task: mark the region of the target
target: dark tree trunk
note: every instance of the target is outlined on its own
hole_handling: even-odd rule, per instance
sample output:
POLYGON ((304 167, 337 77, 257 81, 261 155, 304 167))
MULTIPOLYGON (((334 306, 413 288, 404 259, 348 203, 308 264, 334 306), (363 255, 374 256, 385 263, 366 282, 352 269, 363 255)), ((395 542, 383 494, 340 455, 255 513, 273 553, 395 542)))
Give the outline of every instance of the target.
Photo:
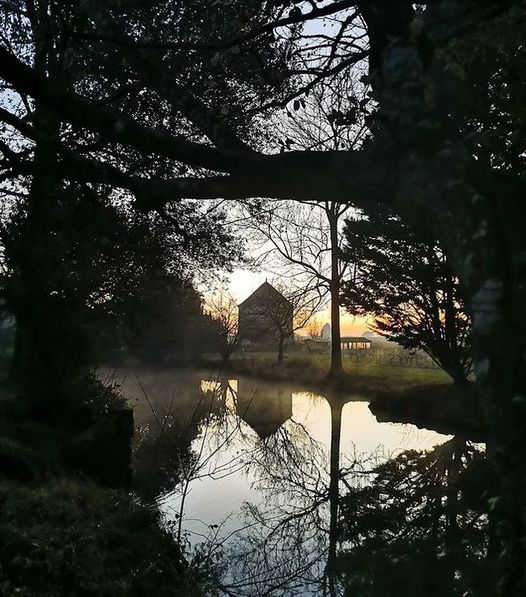
POLYGON ((340 287, 341 283, 340 276, 339 250, 338 237, 338 217, 330 211, 327 212, 328 217, 330 232, 331 268, 330 289, 331 311, 331 359, 329 377, 339 377, 343 372, 341 342, 340 311, 340 287))
MULTIPOLYGON (((461 98, 470 99, 472 90, 452 76, 435 76, 448 70, 440 52, 425 55, 422 43, 417 46, 410 32, 412 2, 406 1, 408 16, 388 41, 379 37, 370 40, 372 51, 378 59, 378 67, 371 74, 373 88, 383 113, 389 116, 390 122, 377 137, 377 141, 389 146, 400 155, 402 186, 397 201, 407 207, 407 198, 403 191, 411 188, 411 201, 421 201, 425 206, 437 236, 449 250, 456 273, 469 295, 473 317, 473 352, 476 381, 490 431, 488 455, 500 487, 495 495, 488 496, 490 510, 500 543, 499 584, 492 593, 504 595, 526 595, 526 469, 526 334, 524 312, 526 301, 526 268, 520 256, 526 254, 524 227, 524 194, 517 174, 506 178, 491 170, 491 165, 474 161, 455 121, 455 104, 461 98), (446 98, 446 105, 434 108, 426 95, 430 89, 438 97, 446 98)), ((387 12, 362 10, 371 36, 389 17, 387 12)), ((442 16, 442 3, 435 3, 429 9, 431 16, 437 20, 442 16)), ((439 42, 424 38, 431 44, 439 42)))
POLYGON ((11 373, 20 383, 31 410, 38 416, 45 416, 60 408, 62 376, 60 367, 68 362, 68 356, 57 340, 56 330, 64 324, 57 306, 56 297, 52 296, 50 280, 56 269, 49 254, 54 237, 50 228, 59 190, 57 178, 57 156, 52 145, 59 132, 60 124, 48 111, 37 105, 34 115, 34 123, 46 136, 47 140, 38 142, 35 148, 31 185, 28 194, 26 216, 17 231, 10 250, 16 270, 17 288, 13 303, 16 322, 16 341, 11 373))
MULTIPOLYGON (((12 305, 16 320, 16 343, 11 374, 19 383, 31 411, 36 415, 44 417, 64 412, 67 380, 77 364, 66 343, 60 341, 70 333, 65 307, 76 308, 60 301, 59 284, 54 282, 54 277, 66 257, 60 243, 59 213, 62 187, 56 144, 60 134, 61 122, 56 113, 42 102, 36 101, 31 121, 41 137, 35 144, 31 173, 31 181, 26 202, 25 216, 18 224, 7 249, 14 270, 12 305)), ((34 67, 41 75, 48 76, 60 84, 64 74, 57 42, 49 26, 49 16, 44 5, 29 3, 27 12, 35 45, 34 67)))
POLYGON ((526 460, 526 395, 524 326, 521 322, 524 301, 515 302, 518 281, 504 280, 490 277, 474 297, 475 323, 474 345, 477 382, 491 433, 491 440, 488 446, 488 455, 500 485, 497 495, 490 496, 490 513, 493 518, 500 545, 500 595, 526 594, 526 507, 524 503, 526 492, 526 473, 524 467, 526 460))
MULTIPOLYGON (((499 581, 494 593, 502 595, 526 595, 526 506, 523 499, 526 494, 526 474, 524 464, 526 460, 526 335, 524 314, 526 274, 517 257, 525 252, 523 223, 525 216, 521 211, 524 198, 512 182, 508 188, 488 170, 481 169, 473 172, 469 154, 462 145, 462 139, 448 136, 451 130, 437 123, 436 129, 445 131, 441 142, 434 133, 434 147, 447 147, 456 160, 439 153, 424 156, 421 147, 415 146, 421 160, 412 167, 426 171, 436 195, 427 197, 430 218, 434 219, 435 231, 449 249, 459 278, 471 296, 471 311, 473 315, 473 353, 478 391, 490 430, 491 449, 487 453, 500 486, 496 495, 488 496, 491 511, 500 544, 499 581), (478 233, 482 224, 487 232, 481 237, 478 233), (446 185, 449 180, 455 180, 455 186, 446 185)), ((418 50, 407 48, 407 57, 418 58, 418 50)), ((404 136, 410 132, 410 126, 404 119, 404 136)), ((425 117, 417 113, 413 115, 414 123, 425 117)))

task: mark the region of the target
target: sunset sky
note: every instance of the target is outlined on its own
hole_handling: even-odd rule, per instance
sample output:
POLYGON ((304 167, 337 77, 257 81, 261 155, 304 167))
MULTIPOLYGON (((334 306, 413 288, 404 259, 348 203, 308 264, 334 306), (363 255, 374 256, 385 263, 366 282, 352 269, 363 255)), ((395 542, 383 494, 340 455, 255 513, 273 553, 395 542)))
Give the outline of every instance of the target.
MULTIPOLYGON (((263 283, 267 278, 270 282, 276 276, 266 271, 254 272, 238 269, 230 276, 230 281, 228 290, 238 304, 245 299, 263 283)), ((368 330, 366 320, 366 318, 350 316, 342 310, 341 325, 342 335, 361 335, 368 330)), ((322 326, 326 323, 330 323, 330 314, 327 308, 316 315, 316 320, 322 326)), ((308 333, 307 329, 297 331, 300 336, 308 333)))

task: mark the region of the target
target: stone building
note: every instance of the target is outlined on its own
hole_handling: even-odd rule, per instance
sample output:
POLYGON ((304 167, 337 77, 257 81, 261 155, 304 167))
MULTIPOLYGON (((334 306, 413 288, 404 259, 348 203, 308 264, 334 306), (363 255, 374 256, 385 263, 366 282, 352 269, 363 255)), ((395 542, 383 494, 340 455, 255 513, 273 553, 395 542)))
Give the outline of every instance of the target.
POLYGON ((292 341, 293 331, 293 304, 268 282, 265 282, 246 299, 238 305, 239 315, 238 327, 241 344, 244 348, 254 350, 275 350, 281 340, 292 341))

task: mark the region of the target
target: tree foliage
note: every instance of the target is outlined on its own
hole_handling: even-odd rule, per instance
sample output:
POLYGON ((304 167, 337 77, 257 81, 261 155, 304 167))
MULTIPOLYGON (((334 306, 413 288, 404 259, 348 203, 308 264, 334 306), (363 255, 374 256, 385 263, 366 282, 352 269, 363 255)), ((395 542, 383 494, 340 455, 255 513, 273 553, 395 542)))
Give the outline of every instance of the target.
POLYGON ((418 228, 404 223, 397 217, 383 213, 352 221, 347 219, 344 233, 346 241, 342 253, 343 259, 349 262, 353 272, 342 291, 342 303, 352 315, 374 315, 372 330, 408 349, 422 349, 458 383, 465 383, 471 366, 470 341, 470 321, 463 292, 443 249, 423 225, 418 228))
MULTIPOLYGON (((203 273, 212 266, 228 268, 242 253, 225 221, 225 212, 220 208, 209 209, 190 201, 171 205, 152 215, 130 209, 130 196, 90 180, 69 180, 58 165, 62 149, 76 162, 78 157, 89 152, 112 167, 118 154, 125 166, 150 175, 160 173, 152 169, 150 160, 132 150, 126 152, 86 131, 74 130, 38 100, 23 96, 13 110, 17 117, 33 120, 37 134, 26 137, 14 121, 4 119, 2 154, 21 169, 13 176, 7 175, 2 197, 8 206, 3 215, 2 229, 3 263, 2 292, 18 323, 12 374, 26 383, 25 393, 43 402, 63 401, 65 379, 77 375, 80 368, 97 363, 113 349, 148 343, 148 354, 155 353, 154 345, 170 345, 170 354, 179 359, 196 351, 199 341, 189 350, 191 325, 202 339, 211 334, 213 325, 201 312, 201 302, 192 286, 198 268, 203 273), (182 333, 184 316, 188 314, 187 333, 182 333), (151 328, 155 317, 158 332, 151 328)), ((136 115, 147 108, 151 125, 175 116, 161 109, 162 98, 155 104, 142 102, 140 90, 131 81, 133 67, 144 73, 145 66, 130 47, 127 57, 128 68, 115 68, 115 51, 93 46, 80 39, 97 22, 116 30, 126 25, 138 29, 140 19, 145 27, 155 7, 148 12, 144 3, 122 3, 109 7, 103 2, 90 7, 42 1, 13 5, 2 15, 5 26, 4 41, 33 66, 40 75, 52 77, 59 85, 82 92, 94 102, 136 115)), ((13 107, 9 91, 2 97, 5 106, 13 107)))
POLYGON ((433 232, 449 253, 456 277, 462 281, 473 318, 473 352, 481 398, 492 429, 493 461, 501 483, 495 510, 502 547, 502 591, 508 594, 524 594, 524 541, 522 496, 526 487, 524 471, 526 416, 524 393, 526 341, 523 312, 525 301, 524 115, 523 42, 526 25, 524 0, 437 0, 416 4, 408 0, 379 1, 337 0, 325 3, 217 2, 210 14, 206 3, 112 3, 64 5, 50 0, 6 4, 0 51, 0 71, 9 104, 0 112, 4 127, 1 179, 10 182, 6 192, 16 193, 15 183, 32 175, 33 194, 46 203, 57 187, 48 175, 59 172, 61 179, 110 185, 130 192, 139 208, 157 210, 178 199, 234 199, 260 197, 282 199, 350 201, 371 212, 378 202, 409 208, 416 203, 424 209, 433 232), (374 136, 358 150, 267 152, 235 126, 235 118, 227 117, 230 104, 237 107, 245 98, 254 103, 240 110, 250 126, 272 109, 301 107, 306 93, 367 58, 372 94, 378 108, 367 121, 374 136), (186 91, 173 78, 163 83, 178 93, 158 101, 159 91, 139 65, 159 65, 172 75, 170 63, 182 58, 181 69, 199 64, 199 57, 183 62, 194 50, 201 53, 206 88, 194 110, 185 108, 186 91), (239 81, 274 81, 278 71, 279 85, 256 97, 239 81), (113 96, 102 93, 103 82, 111 85, 117 70, 130 75, 113 96), (224 73, 235 78, 239 67, 243 77, 211 83, 214 62, 230 68, 224 73), (91 59, 84 62, 66 51, 76 43, 91 59), (79 78, 64 75, 62 67, 79 62, 79 78), (161 120, 149 114, 148 105, 164 107, 161 120), (49 49, 60 50, 60 59, 48 60, 49 49), (274 55, 283 69, 270 66, 274 55), (131 101, 119 103, 121 93, 131 101), (137 97, 140 109, 132 109, 137 97))

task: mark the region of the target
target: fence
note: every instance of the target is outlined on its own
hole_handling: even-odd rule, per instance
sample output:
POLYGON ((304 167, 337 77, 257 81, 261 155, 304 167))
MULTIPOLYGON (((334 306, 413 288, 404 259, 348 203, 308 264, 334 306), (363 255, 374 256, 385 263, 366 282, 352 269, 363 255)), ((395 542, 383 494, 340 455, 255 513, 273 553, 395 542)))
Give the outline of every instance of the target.
POLYGON ((373 347, 371 349, 365 350, 361 350, 343 351, 343 358, 355 362, 371 362, 377 364, 386 364, 391 366, 423 368, 428 369, 436 369, 440 368, 436 364, 426 353, 421 350, 410 351, 397 346, 381 347, 373 347))

